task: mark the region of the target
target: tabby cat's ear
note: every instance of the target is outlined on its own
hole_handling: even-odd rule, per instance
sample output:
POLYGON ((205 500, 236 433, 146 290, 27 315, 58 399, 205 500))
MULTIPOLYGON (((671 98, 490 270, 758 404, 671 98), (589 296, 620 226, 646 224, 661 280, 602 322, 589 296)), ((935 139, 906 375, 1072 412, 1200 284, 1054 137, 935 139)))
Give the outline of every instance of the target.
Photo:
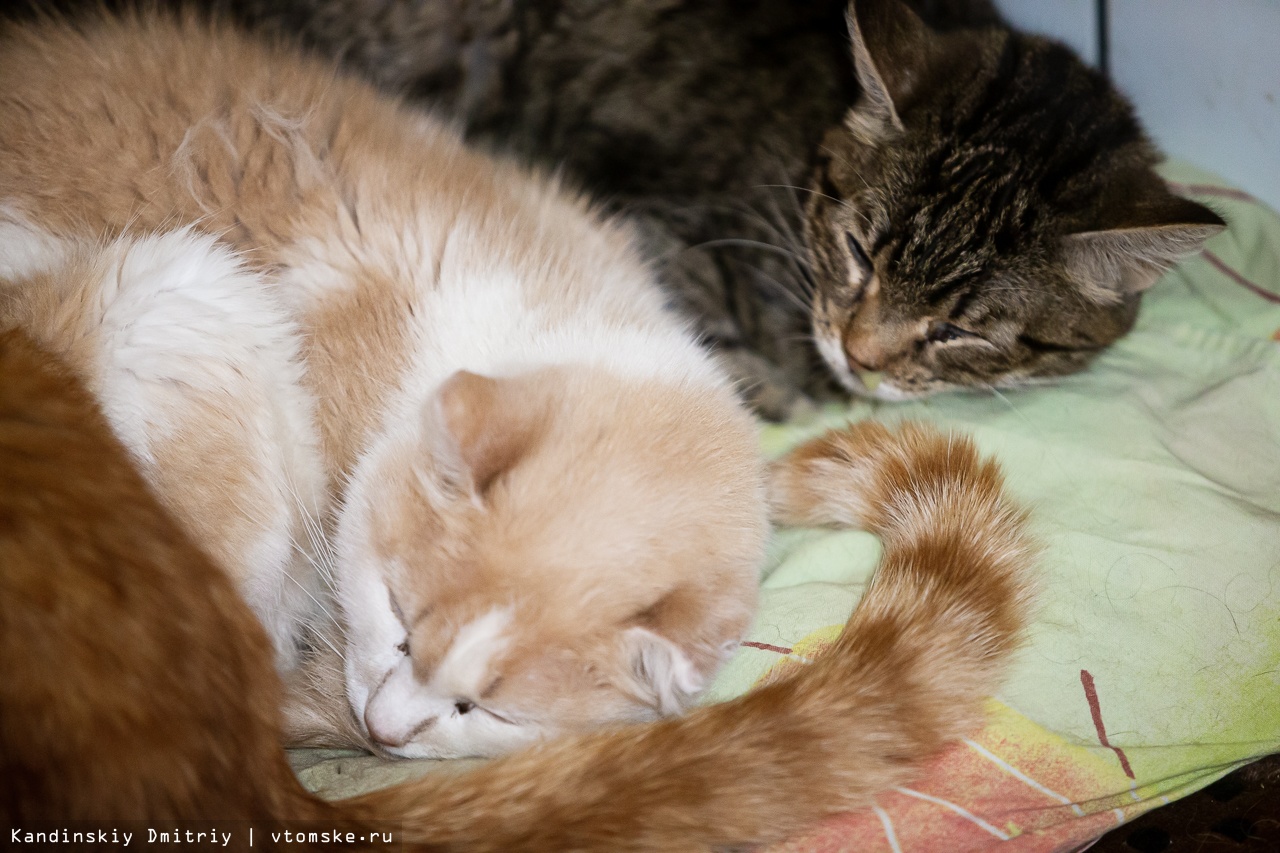
POLYGON ((1180 260, 1198 251, 1207 239, 1223 230, 1226 224, 1216 213, 1204 206, 1183 198, 1166 193, 1152 200, 1137 201, 1129 209, 1118 214, 1117 221, 1104 228, 1071 234, 1064 238, 1064 255, 1067 271, 1090 299, 1100 303, 1117 303, 1126 296, 1142 292, 1154 284, 1157 279, 1180 260))
POLYGON ((850 0, 846 15, 852 44, 852 53, 861 93, 847 119, 852 129, 876 139, 889 136, 903 128, 897 107, 910 95, 912 83, 921 77, 919 71, 930 55, 933 44, 932 33, 919 17, 900 0, 850 0))
POLYGON ((490 378, 466 371, 458 371, 443 383, 427 412, 428 428, 437 451, 437 463, 446 466, 449 477, 460 489, 481 498, 497 477, 517 463, 528 451, 537 434, 539 421, 525 404, 518 380, 490 378))

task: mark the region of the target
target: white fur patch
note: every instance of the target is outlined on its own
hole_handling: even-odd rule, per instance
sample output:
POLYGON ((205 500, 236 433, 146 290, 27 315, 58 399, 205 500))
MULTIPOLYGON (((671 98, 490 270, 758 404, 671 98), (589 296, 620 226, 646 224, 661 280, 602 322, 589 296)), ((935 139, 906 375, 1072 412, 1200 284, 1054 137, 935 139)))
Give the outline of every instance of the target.
POLYGON ((17 281, 49 270, 62 263, 68 249, 66 242, 33 224, 11 204, 0 204, 0 280, 17 281))
MULTIPOLYGON (((56 282, 69 289, 68 299, 82 311, 81 324, 51 343, 57 348, 90 347, 87 381, 117 435, 138 459, 145 474, 181 520, 204 515, 217 526, 236 529, 236 545, 227 544, 227 569, 275 642, 283 667, 294 663, 294 639, 302 622, 317 610, 320 584, 310 563, 318 550, 313 539, 324 496, 324 478, 315 431, 312 401, 303 388, 296 327, 273 300, 269 283, 241 266, 235 254, 211 237, 185 229, 102 244, 92 241, 61 241, 36 231, 28 246, 58 246, 65 262, 88 261, 98 280, 56 282), (221 464, 248 476, 232 494, 214 488, 202 496, 183 492, 183 483, 166 481, 156 459, 164 453, 206 458, 211 473, 221 464)), ((30 251, 23 262, 36 270, 30 251)), ((56 270, 42 257, 45 272, 56 270)), ((203 488, 218 481, 214 473, 203 488)))
POLYGON ((431 686, 443 694, 474 697, 488 684, 492 660, 509 646, 510 638, 506 633, 512 621, 513 614, 511 608, 494 608, 464 626, 456 633, 447 653, 432 676, 431 686))
MULTIPOLYGON (((488 222, 470 222, 464 214, 451 219, 423 214, 413 221, 361 222, 363 244, 355 247, 339 238, 311 239, 300 245, 294 269, 284 272, 286 289, 296 293, 296 309, 303 313, 331 293, 349 290, 361 280, 360 270, 377 270, 386 280, 404 283, 416 295, 414 335, 421 347, 411 387, 432 390, 460 369, 495 377, 515 375, 548 366, 571 364, 588 365, 625 378, 729 388, 725 373, 700 345, 688 324, 664 307, 662 295, 645 266, 617 250, 584 245, 580 255, 561 259, 563 267, 551 267, 543 258, 517 257, 485 248, 496 239, 488 222)), ((589 243, 601 240, 594 229, 585 236, 589 243)))
POLYGON ((855 375, 849 366, 841 341, 835 335, 816 333, 814 338, 817 350, 832 372, 845 388, 855 394, 865 390, 862 384, 855 375))
POLYGON ((881 400, 895 402, 900 402, 918 398, 924 395, 917 393, 907 392, 899 388, 890 381, 885 380, 880 382, 877 386, 868 396, 881 400))

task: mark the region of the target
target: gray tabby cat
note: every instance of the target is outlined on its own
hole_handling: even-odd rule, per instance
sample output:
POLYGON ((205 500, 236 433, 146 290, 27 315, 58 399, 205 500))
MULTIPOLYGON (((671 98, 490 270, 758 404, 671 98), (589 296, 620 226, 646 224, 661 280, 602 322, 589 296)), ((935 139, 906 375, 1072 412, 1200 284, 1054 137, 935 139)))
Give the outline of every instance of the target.
POLYGON ((837 389, 893 400, 959 387, 1005 387, 1076 371, 1132 326, 1143 289, 1225 224, 1211 210, 1172 195, 1150 167, 1159 159, 1126 101, 1107 80, 1058 43, 1005 29, 988 0, 922 0, 915 5, 938 29, 895 0, 595 0, 206 0, 226 6, 241 19, 295 36, 360 69, 385 86, 458 114, 470 135, 564 168, 589 189, 635 218, 674 298, 730 362, 749 400, 767 416, 780 417, 837 389))

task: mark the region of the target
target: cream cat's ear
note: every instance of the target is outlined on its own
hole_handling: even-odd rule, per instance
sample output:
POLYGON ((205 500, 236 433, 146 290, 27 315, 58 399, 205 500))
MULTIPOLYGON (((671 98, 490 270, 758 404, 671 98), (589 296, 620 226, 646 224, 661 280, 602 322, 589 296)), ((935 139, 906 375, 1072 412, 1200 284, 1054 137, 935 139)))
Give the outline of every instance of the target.
POLYGON ((517 463, 528 451, 540 432, 541 418, 526 405, 519 379, 492 378, 465 371, 459 371, 446 380, 429 405, 426 415, 437 462, 444 467, 446 476, 462 491, 481 498, 497 477, 517 463))
POLYGON ((675 642, 647 628, 638 626, 627 629, 623 634, 624 652, 629 660, 633 689, 647 704, 651 704, 660 714, 669 715, 682 711, 705 686, 706 678, 690 658, 675 642))
POLYGON ((687 707, 704 688, 722 663, 737 650, 752 618, 754 608, 727 601, 714 584, 706 586, 684 584, 668 592, 655 603, 634 616, 622 633, 624 662, 633 693, 663 714, 677 713, 687 707))
POLYGON ((862 93, 845 120, 850 129, 875 139, 881 139, 903 129, 897 105, 910 96, 912 84, 920 78, 920 71, 932 52, 933 40, 931 31, 914 12, 899 0, 851 0, 846 14, 856 75, 862 93))
POLYGON ((1120 223, 1112 227, 1069 234, 1063 240, 1064 260, 1068 274, 1077 281, 1083 293, 1092 300, 1105 304, 1118 302, 1126 296, 1142 292, 1154 284, 1158 278, 1180 260, 1198 251, 1207 239, 1223 230, 1226 224, 1217 214, 1200 204, 1167 193, 1161 197, 1136 203, 1121 216, 1120 223))

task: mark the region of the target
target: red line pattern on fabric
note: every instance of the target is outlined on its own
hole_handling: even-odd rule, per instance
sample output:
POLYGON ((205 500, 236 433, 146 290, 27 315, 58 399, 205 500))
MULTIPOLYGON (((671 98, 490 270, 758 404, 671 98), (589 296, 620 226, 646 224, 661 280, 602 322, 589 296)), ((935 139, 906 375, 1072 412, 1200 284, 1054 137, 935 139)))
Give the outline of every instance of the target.
POLYGON ((774 652, 779 654, 788 655, 793 654, 793 649, 764 643, 749 641, 743 641, 740 645, 748 647, 774 652))
POLYGON ((1102 718, 1099 701, 1093 677, 1087 670, 1081 669, 1080 674, 1081 681, 1089 707, 1099 742, 1104 746, 1115 752, 1127 777, 1137 780, 1125 753, 1122 748, 1112 745, 1108 739, 1102 718))
POLYGON ((1280 304, 1280 294, 1273 293, 1253 283, 1228 265, 1212 252, 1204 249, 1201 254, 1208 262, 1221 272, 1259 297, 1276 304, 1280 304))

